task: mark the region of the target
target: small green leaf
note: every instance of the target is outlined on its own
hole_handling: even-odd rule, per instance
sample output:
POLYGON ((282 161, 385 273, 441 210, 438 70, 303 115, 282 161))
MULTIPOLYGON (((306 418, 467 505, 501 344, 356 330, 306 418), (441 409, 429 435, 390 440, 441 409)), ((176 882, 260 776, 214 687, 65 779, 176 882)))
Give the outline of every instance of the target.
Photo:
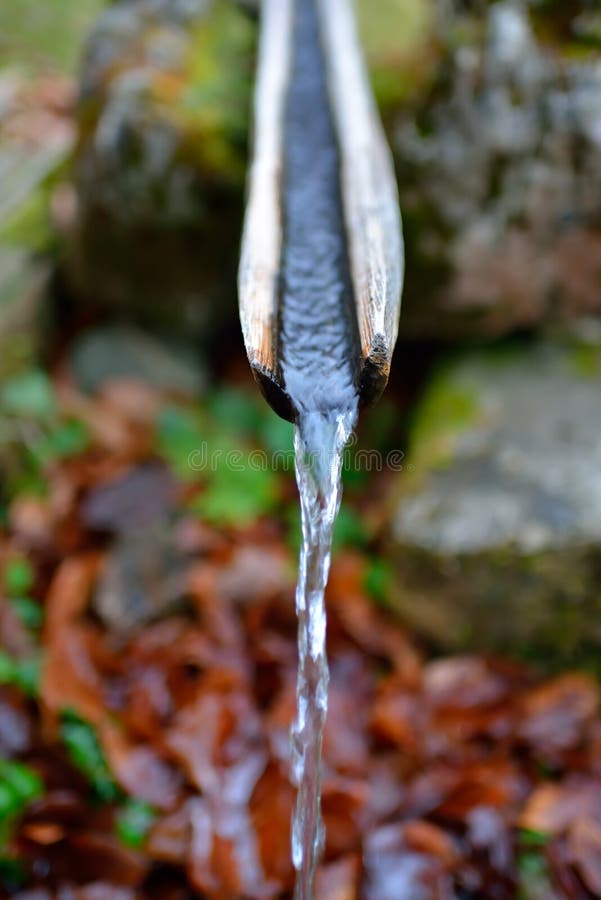
POLYGON ((83 424, 75 420, 69 420, 65 422, 59 422, 37 440, 34 445, 30 448, 36 464, 41 467, 47 466, 61 459, 66 459, 83 452, 89 444, 89 436, 87 430, 83 424))
POLYGON ((98 799, 103 802, 110 803, 117 801, 122 793, 112 777, 93 726, 72 713, 65 713, 61 724, 60 733, 70 758, 75 767, 81 771, 90 783, 98 799))
POLYGON ((41 659, 37 656, 24 659, 15 659, 3 651, 0 651, 0 684, 9 684, 17 687, 29 696, 36 696, 38 689, 41 664, 41 659))
POLYGON ((3 581, 4 587, 9 596, 16 597, 26 594, 30 591, 34 583, 35 577, 33 568, 29 561, 21 557, 16 557, 8 560, 5 566, 3 574, 3 581))
POLYGON ((216 525, 244 526, 273 511, 275 507, 279 493, 277 477, 272 471, 246 466, 238 471, 224 468, 212 473, 204 490, 195 500, 194 507, 206 520, 216 525))
POLYGON ((393 577, 393 571, 392 567, 388 561, 381 559, 372 559, 369 563, 364 578, 364 587, 366 591, 379 605, 386 606, 390 597, 391 588, 393 577))
POLYGON ((48 376, 40 370, 33 370, 12 378, 5 383, 0 396, 4 409, 10 413, 36 419, 44 419, 50 417, 56 413, 56 406, 54 392, 48 376))
POLYGON ((177 476, 185 480, 197 480, 202 473, 196 468, 194 463, 203 453, 203 449, 206 445, 206 433, 200 421, 199 417, 192 412, 175 406, 164 408, 159 417, 157 424, 157 441, 159 449, 177 476))
POLYGON ((334 530, 333 541, 333 548, 334 552, 342 548, 349 547, 364 547, 367 541, 367 536, 365 526, 356 511, 351 507, 342 505, 340 509, 334 530))
POLYGON ((44 614, 42 606, 36 601, 28 597, 16 597, 11 602, 11 607, 25 627, 34 630, 38 630, 43 623, 44 614))
POLYGON ((134 849, 142 849, 147 834, 156 819, 156 813, 152 806, 142 801, 134 799, 128 799, 117 815, 116 826, 116 832, 123 844, 134 849))
POLYGON ((551 839, 551 835, 530 829, 520 829, 518 834, 520 843, 524 846, 531 847, 543 847, 547 845, 551 839))
POLYGON ((0 786, 11 792, 20 810, 20 808, 38 797, 44 794, 44 784, 37 772, 21 762, 10 760, 0 759, 0 786))

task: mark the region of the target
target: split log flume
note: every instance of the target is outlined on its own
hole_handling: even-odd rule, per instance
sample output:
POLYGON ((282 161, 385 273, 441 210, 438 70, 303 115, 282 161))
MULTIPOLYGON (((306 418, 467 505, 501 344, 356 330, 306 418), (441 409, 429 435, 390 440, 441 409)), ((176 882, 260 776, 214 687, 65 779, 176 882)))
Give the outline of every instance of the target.
POLYGON ((239 282, 241 322, 251 367, 266 397, 277 412, 295 422, 295 455, 303 534, 296 599, 299 653, 296 718, 292 730, 293 773, 299 790, 292 825, 292 855, 297 874, 295 900, 312 900, 315 871, 325 841, 321 812, 321 745, 327 709, 328 679, 324 593, 329 570, 333 529, 340 502, 343 451, 356 422, 359 405, 375 400, 386 383, 397 330, 402 276, 402 250, 398 204, 391 163, 368 87, 348 0, 264 0, 255 105, 255 143, 242 247, 239 282))

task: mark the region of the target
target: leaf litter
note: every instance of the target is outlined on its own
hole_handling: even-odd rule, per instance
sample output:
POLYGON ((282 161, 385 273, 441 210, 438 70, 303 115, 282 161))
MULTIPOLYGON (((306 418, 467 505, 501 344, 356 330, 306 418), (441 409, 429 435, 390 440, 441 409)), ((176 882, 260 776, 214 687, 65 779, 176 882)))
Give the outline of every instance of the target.
MULTIPOLYGON (((18 489, 8 500, 0 547, 4 575, 0 609, 0 896, 29 900, 184 900, 188 898, 267 900, 290 897, 293 881, 289 834, 294 792, 290 779, 288 734, 295 703, 296 637, 293 598, 295 562, 280 513, 290 494, 290 476, 262 473, 257 491, 250 485, 236 526, 236 489, 221 494, 225 473, 191 470, 186 460, 205 432, 216 446, 222 425, 144 385, 119 380, 84 399, 62 375, 52 387, 57 414, 84 420, 89 442, 44 460, 35 480, 46 484, 44 493, 18 489), (155 556, 149 575, 125 542, 133 538, 155 556), (157 523, 169 547, 159 554, 153 533, 157 523), (127 576, 106 578, 118 555, 127 576), (151 604, 135 592, 152 593, 151 604), (217 512, 233 503, 220 521, 217 512)), ((429 660, 399 624, 365 592, 372 561, 366 549, 339 550, 328 585, 330 700, 324 745, 323 805, 328 841, 317 881, 316 900, 422 900, 601 897, 601 728, 599 684, 587 674, 568 672, 543 681, 521 663, 476 655, 429 660)))

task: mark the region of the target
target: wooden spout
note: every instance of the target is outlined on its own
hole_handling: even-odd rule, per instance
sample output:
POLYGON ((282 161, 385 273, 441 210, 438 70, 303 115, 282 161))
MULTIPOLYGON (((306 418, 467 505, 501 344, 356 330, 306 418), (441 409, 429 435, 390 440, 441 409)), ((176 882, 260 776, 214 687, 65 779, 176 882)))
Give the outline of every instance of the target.
POLYGON ((280 358, 279 326, 282 298, 281 270, 286 238, 283 213, 286 103, 291 75, 296 4, 314 2, 319 24, 319 35, 325 68, 330 111, 338 149, 340 192, 358 342, 357 387, 362 405, 376 401, 386 384, 397 335, 403 275, 403 248, 398 197, 392 162, 368 82, 350 0, 263 0, 261 11, 261 31, 254 108, 254 141, 239 273, 239 305, 243 335, 251 368, 269 403, 282 417, 295 419, 295 406, 287 391, 280 358))

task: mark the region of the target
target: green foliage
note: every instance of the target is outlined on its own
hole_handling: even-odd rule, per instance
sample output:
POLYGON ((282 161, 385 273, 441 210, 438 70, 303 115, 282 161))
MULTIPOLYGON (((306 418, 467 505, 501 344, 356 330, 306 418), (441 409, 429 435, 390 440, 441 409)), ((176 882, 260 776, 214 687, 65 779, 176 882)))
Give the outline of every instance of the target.
POLYGON ((16 659, 0 649, 0 684, 6 684, 15 686, 29 696, 36 696, 38 692, 41 664, 41 659, 37 656, 29 657, 25 659, 16 659))
POLYGON ((94 18, 104 5, 104 0, 46 0, 42 3, 37 0, 3 0, 0 4, 0 65, 12 64, 33 72, 44 71, 51 67, 70 73, 75 73, 82 40, 94 18))
POLYGON ((11 893, 21 887, 25 880, 25 870, 22 862, 10 852, 9 846, 14 822, 25 810, 30 803, 44 795, 44 784, 38 773, 28 766, 18 761, 0 758, 0 883, 11 893))
POLYGON ((52 237, 50 223, 49 204, 51 188, 54 183, 54 179, 50 179, 36 187, 27 199, 10 214, 4 222, 0 223, 0 239, 3 243, 25 248, 31 251, 41 251, 46 249, 50 244, 52 237))
POLYGON ((518 834, 520 845, 525 848, 538 848, 545 847, 551 839, 550 835, 546 833, 537 831, 530 829, 520 829, 518 834))
POLYGON ((333 540, 333 553, 344 548, 363 548, 367 543, 368 537, 364 523, 355 509, 348 505, 341 505, 334 529, 333 540))
POLYGON ((442 367, 429 385, 414 414, 411 431, 411 459, 418 469, 444 465, 451 454, 457 437, 462 431, 477 420, 479 410, 476 393, 468 387, 458 383, 454 377, 452 370, 447 367, 442 367))
POLYGON ((364 578, 364 586, 367 593, 377 603, 382 606, 387 606, 390 600, 393 580, 393 567, 387 560, 379 558, 374 558, 369 561, 364 578))
POLYGON ((0 401, 3 410, 6 414, 41 420, 49 418, 56 414, 56 401, 52 386, 47 374, 39 370, 34 369, 12 377, 4 383, 0 396, 0 401))
POLYGON ((43 623, 44 615, 42 606, 36 601, 28 597, 16 597, 11 600, 11 607, 24 626, 33 631, 40 629, 43 623))
POLYGON ((199 474, 194 465, 194 461, 202 451, 205 440, 205 432, 200 414, 195 411, 178 406, 169 406, 162 410, 157 421, 157 428, 156 439, 158 450, 167 461, 177 476, 184 481, 195 481, 199 474))
POLYGON ((576 374, 583 378, 596 378, 601 370, 601 346, 597 343, 589 343, 582 341, 574 342, 571 351, 571 363, 576 374))
POLYGON ((43 793, 43 785, 38 775, 26 766, 18 762, 0 759, 0 820, 4 821, 6 818, 21 812, 25 805, 30 801, 43 793))
POLYGON ((544 852, 544 849, 551 839, 551 835, 528 829, 520 829, 517 836, 518 840, 517 865, 518 877, 518 888, 517 892, 518 900, 542 900, 552 894, 548 865, 544 852))
POLYGON ((385 113, 389 109, 397 109, 430 83, 436 71, 437 50, 434 38, 436 5, 432 0, 380 0, 376 3, 371 0, 360 0, 357 4, 360 30, 368 61, 372 83, 379 104, 385 113))
POLYGON ((185 61, 183 88, 166 106, 167 113, 188 132, 187 153, 204 170, 223 179, 228 183, 241 184, 245 176, 246 154, 256 28, 249 18, 232 3, 219 3, 212 6, 208 15, 201 18, 193 31, 189 52, 185 61))
POLYGON ((35 771, 21 762, 0 758, 0 825, 20 814, 30 802, 44 794, 44 782, 35 771))
POLYGON ((29 592, 33 586, 35 578, 33 568, 27 559, 21 557, 13 557, 6 562, 2 576, 3 588, 10 597, 18 597, 29 592))
POLYGON ((67 750, 70 759, 74 766, 79 769, 89 782, 95 796, 100 802, 110 803, 118 801, 122 795, 121 791, 112 777, 101 747, 94 727, 90 724, 71 712, 64 712, 62 719, 60 729, 61 738, 67 750))
POLYGON ((156 818, 156 812, 151 805, 139 800, 128 798, 118 813, 116 821, 116 834, 124 845, 133 849, 141 849, 144 844, 146 837, 156 818))
POLYGON ((48 374, 38 369, 30 369, 5 380, 0 390, 0 458, 5 473, 4 487, 9 497, 19 492, 44 493, 46 482, 45 470, 54 463, 82 452, 89 443, 88 431, 80 421, 61 416, 53 387, 48 374))
POLYGON ((271 470, 251 467, 242 463, 240 470, 234 471, 228 463, 218 461, 203 492, 195 500, 193 506, 206 520, 216 525, 245 526, 262 516, 275 510, 279 494, 279 488, 276 476, 271 470))
MULTIPOLYGON (((172 406, 165 409, 159 418, 157 430, 158 447, 177 475, 185 481, 202 483, 203 489, 192 501, 192 508, 213 524, 227 526, 243 526, 262 516, 274 511, 279 499, 279 479, 267 454, 252 447, 249 442, 260 435, 265 419, 263 411, 240 392, 228 390, 215 393, 209 400, 207 410, 172 406)), ((270 436, 273 440, 275 429, 270 436)))
POLYGON ((53 423, 47 431, 41 435, 39 440, 32 451, 32 456, 39 466, 47 466, 62 459, 66 459, 82 453, 88 445, 89 439, 88 431, 82 423, 76 420, 66 420, 53 423))

